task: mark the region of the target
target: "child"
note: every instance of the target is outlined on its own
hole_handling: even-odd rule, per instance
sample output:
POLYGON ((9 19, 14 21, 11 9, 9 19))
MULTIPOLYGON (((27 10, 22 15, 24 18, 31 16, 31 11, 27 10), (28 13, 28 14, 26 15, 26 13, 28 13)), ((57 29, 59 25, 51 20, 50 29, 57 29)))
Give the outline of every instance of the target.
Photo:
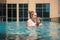
POLYGON ((37 27, 41 25, 42 25, 41 20, 40 16, 39 18, 38 16, 37 19, 36 25, 37 27))

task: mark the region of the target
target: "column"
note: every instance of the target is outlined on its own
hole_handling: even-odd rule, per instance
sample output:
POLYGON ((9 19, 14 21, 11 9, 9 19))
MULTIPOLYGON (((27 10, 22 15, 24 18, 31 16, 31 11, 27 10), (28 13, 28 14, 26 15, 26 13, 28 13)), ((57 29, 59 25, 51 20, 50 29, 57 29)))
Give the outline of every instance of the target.
POLYGON ((19 5, 17 3, 17 24, 19 21, 19 5))

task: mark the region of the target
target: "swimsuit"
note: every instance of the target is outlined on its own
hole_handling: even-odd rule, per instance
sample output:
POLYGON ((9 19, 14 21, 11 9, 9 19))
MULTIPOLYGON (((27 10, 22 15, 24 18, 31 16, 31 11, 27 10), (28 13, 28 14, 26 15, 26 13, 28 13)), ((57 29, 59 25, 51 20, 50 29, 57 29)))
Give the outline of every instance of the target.
POLYGON ((29 23, 31 20, 31 27, 28 27, 29 32, 30 32, 29 36, 33 36, 37 37, 37 34, 35 28, 36 30, 36 22, 33 22, 30 18, 29 23))

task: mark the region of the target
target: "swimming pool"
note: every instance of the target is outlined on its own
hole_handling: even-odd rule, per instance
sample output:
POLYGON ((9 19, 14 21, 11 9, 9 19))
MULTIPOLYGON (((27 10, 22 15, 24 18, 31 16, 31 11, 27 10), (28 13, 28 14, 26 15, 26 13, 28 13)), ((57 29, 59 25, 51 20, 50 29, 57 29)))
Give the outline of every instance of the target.
MULTIPOLYGON (((60 40, 60 23, 51 22, 47 21, 42 21, 43 26, 42 24, 40 27, 36 28, 37 36, 38 34, 38 39, 37 40, 43 39, 46 40, 60 40)), ((22 21, 24 22, 18 22, 20 23, 14 22, 0 22, 0 34, 9 34, 7 35, 12 34, 15 35, 13 34, 20 35, 24 35, 29 36, 29 32, 30 33, 26 26, 26 21, 22 21)), ((3 38, 3 36, 0 36, 0 40, 4 39, 3 38)))

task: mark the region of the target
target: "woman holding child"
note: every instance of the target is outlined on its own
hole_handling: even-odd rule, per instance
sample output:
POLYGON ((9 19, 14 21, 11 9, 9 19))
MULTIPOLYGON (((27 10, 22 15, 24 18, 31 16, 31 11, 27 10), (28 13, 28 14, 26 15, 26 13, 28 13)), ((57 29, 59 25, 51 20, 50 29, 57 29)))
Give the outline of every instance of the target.
POLYGON ((30 19, 27 20, 27 27, 30 31, 29 37, 30 35, 31 38, 26 39, 29 40, 33 40, 37 39, 37 34, 35 30, 37 26, 38 27, 41 22, 41 21, 40 17, 37 17, 37 14, 32 11, 29 12, 30 16, 30 19))

